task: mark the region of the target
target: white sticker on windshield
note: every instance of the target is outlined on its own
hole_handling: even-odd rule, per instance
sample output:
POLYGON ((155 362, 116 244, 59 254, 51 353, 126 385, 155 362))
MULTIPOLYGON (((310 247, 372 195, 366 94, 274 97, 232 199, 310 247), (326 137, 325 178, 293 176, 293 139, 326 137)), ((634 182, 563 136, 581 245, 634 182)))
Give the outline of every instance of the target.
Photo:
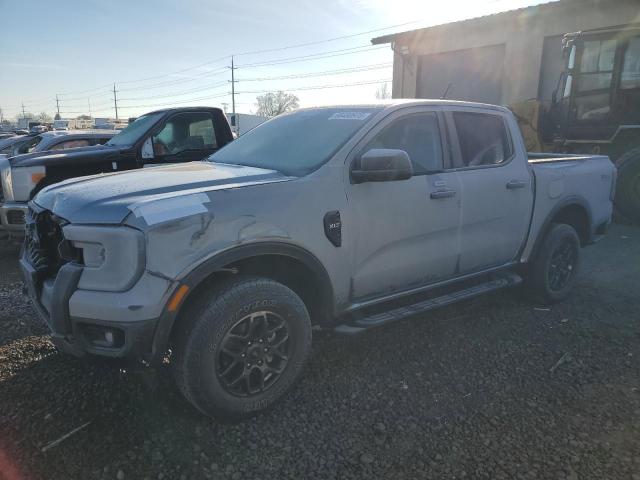
POLYGON ((347 111, 345 112, 337 112, 330 116, 328 120, 364 120, 370 116, 370 112, 347 111))

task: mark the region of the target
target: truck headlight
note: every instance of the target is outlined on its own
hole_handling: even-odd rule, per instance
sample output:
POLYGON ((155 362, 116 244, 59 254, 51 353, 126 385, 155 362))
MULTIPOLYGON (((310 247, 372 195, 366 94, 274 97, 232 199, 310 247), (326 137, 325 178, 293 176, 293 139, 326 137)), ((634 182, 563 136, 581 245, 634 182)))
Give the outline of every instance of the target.
POLYGON ((18 167, 10 169, 9 175, 12 188, 13 201, 29 201, 32 192, 38 184, 46 175, 46 171, 44 166, 34 166, 32 167, 18 167))
POLYGON ((5 201, 13 201, 13 192, 12 183, 11 168, 10 164, 5 155, 0 155, 0 183, 5 201))
POLYGON ((144 236, 142 232, 128 227, 65 225, 63 229, 63 235, 74 247, 82 252, 82 263, 84 267, 77 287, 84 290, 111 291, 125 291, 131 288, 139 278, 145 267, 144 236))

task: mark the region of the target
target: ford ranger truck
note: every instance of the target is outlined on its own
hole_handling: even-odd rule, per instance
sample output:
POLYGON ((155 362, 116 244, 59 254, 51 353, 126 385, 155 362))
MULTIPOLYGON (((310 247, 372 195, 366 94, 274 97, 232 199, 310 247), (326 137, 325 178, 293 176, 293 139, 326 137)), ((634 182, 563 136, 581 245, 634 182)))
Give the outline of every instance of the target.
POLYGON ((527 155, 514 115, 503 107, 451 101, 411 100, 372 105, 313 108, 278 116, 240 137, 204 161, 69 180, 43 189, 30 204, 21 267, 26 289, 38 313, 47 322, 58 349, 79 356, 127 357, 155 363, 168 357, 179 389, 196 408, 208 415, 226 418, 242 417, 267 408, 284 394, 300 374, 311 347, 312 325, 346 334, 355 334, 439 307, 519 284, 540 303, 564 300, 576 283, 582 248, 603 237, 611 220, 616 171, 607 156, 527 155))
POLYGON ((3 158, 0 154, 0 233, 7 232, 16 237, 22 237, 24 230, 24 216, 27 210, 27 202, 39 191, 45 187, 65 179, 110 172, 128 170, 170 163, 181 163, 204 159, 234 139, 225 115, 221 109, 210 107, 181 107, 150 112, 138 118, 106 143, 60 151, 40 151, 3 158))

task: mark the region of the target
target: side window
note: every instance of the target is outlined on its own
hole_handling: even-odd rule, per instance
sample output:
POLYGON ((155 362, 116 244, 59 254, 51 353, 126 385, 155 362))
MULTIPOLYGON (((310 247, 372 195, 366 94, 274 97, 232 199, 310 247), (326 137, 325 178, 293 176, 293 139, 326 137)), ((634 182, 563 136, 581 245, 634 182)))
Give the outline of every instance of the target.
POLYGON ((630 40, 625 52, 621 77, 620 86, 621 89, 633 89, 640 88, 640 37, 635 37, 630 40))
POLYGON ((69 140, 61 142, 55 145, 50 148, 52 150, 58 150, 83 147, 90 145, 90 141, 87 139, 78 139, 74 140, 69 140))
POLYGON ((39 135, 34 137, 23 143, 20 143, 14 154, 20 154, 29 153, 33 151, 43 138, 39 135))
POLYGON ((595 40, 584 42, 580 72, 581 73, 578 85, 578 91, 583 92, 602 89, 608 89, 611 83, 613 71, 616 48, 617 44, 616 40, 595 40))
POLYGON ((153 137, 153 142, 154 154, 158 156, 167 155, 174 155, 184 151, 195 150, 213 149, 217 146, 212 116, 208 113, 193 112, 178 114, 170 118, 160 132, 153 137))
POLYGON ((437 117, 434 112, 409 115, 394 121, 374 137, 363 149, 363 153, 371 149, 395 149, 404 150, 408 155, 412 163, 415 176, 442 169, 443 159, 441 140, 437 117))
POLYGON ((463 165, 468 167, 500 164, 509 159, 513 152, 502 116, 489 114, 458 112, 454 112, 453 116, 461 151, 463 165))

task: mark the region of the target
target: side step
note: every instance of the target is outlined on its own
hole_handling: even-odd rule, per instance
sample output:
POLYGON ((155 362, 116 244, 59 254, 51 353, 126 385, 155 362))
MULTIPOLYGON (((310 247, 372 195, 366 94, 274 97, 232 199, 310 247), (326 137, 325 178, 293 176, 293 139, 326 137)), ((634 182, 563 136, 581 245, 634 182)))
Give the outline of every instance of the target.
POLYGON ((390 310, 355 319, 351 319, 345 323, 337 326, 334 330, 336 333, 352 335, 364 332, 365 330, 383 325, 411 316, 494 291, 509 287, 516 286, 522 282, 522 278, 515 273, 509 272, 498 277, 494 277, 489 281, 436 297, 420 301, 416 303, 400 307, 390 310))

